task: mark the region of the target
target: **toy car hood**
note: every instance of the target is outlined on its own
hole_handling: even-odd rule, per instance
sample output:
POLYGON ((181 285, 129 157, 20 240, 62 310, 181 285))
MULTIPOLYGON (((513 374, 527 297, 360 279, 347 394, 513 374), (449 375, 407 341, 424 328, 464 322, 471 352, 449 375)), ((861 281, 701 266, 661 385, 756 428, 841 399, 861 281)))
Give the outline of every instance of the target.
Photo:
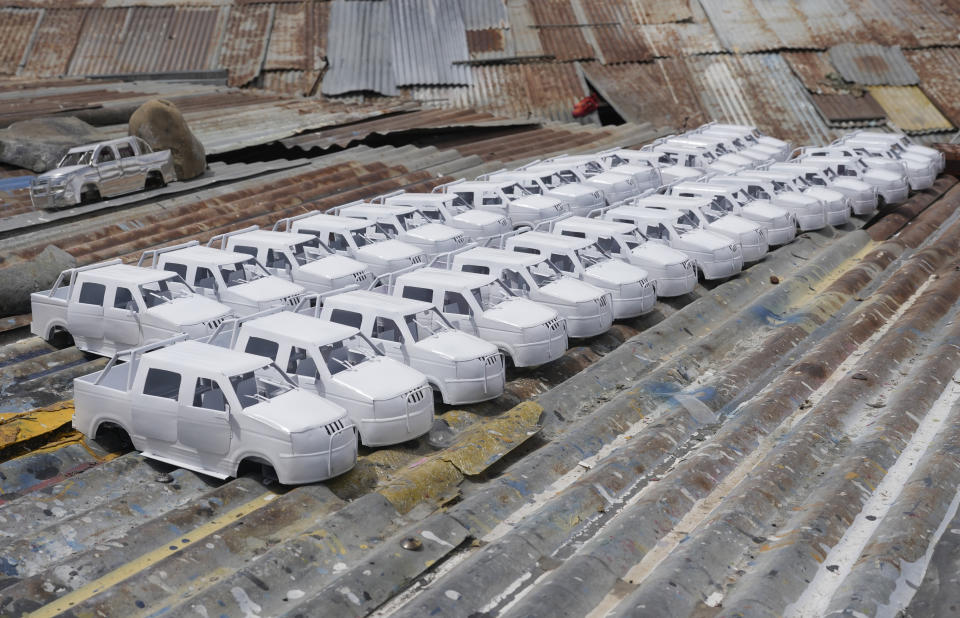
POLYGON ((665 245, 657 243, 645 243, 630 251, 633 255, 664 266, 681 264, 689 259, 687 255, 682 252, 665 245))
POLYGON ((683 240, 698 248, 713 251, 729 248, 732 243, 728 238, 702 229, 695 229, 682 235, 683 240))
POLYGON ((300 268, 300 271, 310 276, 314 276, 318 278, 329 278, 333 279, 348 276, 366 270, 366 267, 361 263, 351 258, 339 255, 330 255, 309 263, 300 268))
POLYGON ((598 298, 598 289, 591 285, 568 277, 564 277, 556 281, 551 282, 541 288, 542 292, 558 299, 564 301, 574 304, 588 302, 598 298))
POLYGON ((255 302, 267 302, 286 297, 304 293, 304 289, 298 285, 278 277, 268 276, 227 289, 235 291, 238 295, 255 302))
POLYGON ((600 280, 614 284, 622 285, 635 283, 642 279, 647 279, 647 274, 642 268, 617 260, 608 260, 589 266, 584 270, 587 274, 600 280))
POLYGON ((426 384, 425 378, 420 372, 392 359, 384 357, 376 357, 333 375, 332 380, 352 390, 364 399, 383 400, 392 398, 426 384))
POLYGON ((462 332, 453 330, 439 333, 421 340, 413 345, 419 348, 424 349, 433 354, 439 355, 456 362, 471 360, 479 357, 497 353, 498 349, 492 344, 462 332))
POLYGON ((342 407, 316 395, 300 389, 293 389, 268 401, 258 403, 243 409, 243 414, 281 432, 299 433, 316 428, 344 417, 346 413, 342 407))
POLYGON ((401 259, 409 259, 417 255, 421 255, 422 251, 418 248, 407 243, 393 239, 383 241, 370 244, 359 248, 358 255, 386 262, 401 259))
POLYGON ((38 180, 40 178, 52 180, 58 178, 68 176, 81 171, 89 169, 90 165, 76 165, 72 166, 68 166, 52 169, 37 176, 38 180))
POLYGON ((484 317, 494 321, 521 329, 535 327, 557 317, 556 312, 548 307, 524 298, 509 298, 483 313, 484 317))
POLYGON ((720 230, 738 235, 746 234, 752 232, 757 231, 758 226, 754 223, 737 216, 730 215, 719 218, 708 226, 712 229, 720 230))
POLYGON ((449 240, 463 234, 461 231, 446 225, 437 223, 429 223, 408 231, 406 236, 430 242, 439 242, 449 240))
POLYGON ((468 224, 482 227, 500 223, 502 216, 488 211, 473 210, 469 210, 455 216, 455 220, 468 224))
POLYGON ((145 314, 150 317, 171 324, 181 326, 206 322, 223 316, 230 313, 230 308, 223 304, 207 297, 196 295, 188 298, 181 298, 146 309, 145 314))

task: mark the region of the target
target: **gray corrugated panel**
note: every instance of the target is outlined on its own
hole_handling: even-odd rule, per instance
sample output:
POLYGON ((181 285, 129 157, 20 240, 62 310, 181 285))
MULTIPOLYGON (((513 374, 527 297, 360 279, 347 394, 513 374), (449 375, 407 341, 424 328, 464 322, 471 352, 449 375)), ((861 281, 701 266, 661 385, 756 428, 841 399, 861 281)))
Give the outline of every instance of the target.
POLYGON ((766 24, 775 34, 781 42, 780 48, 809 48, 825 46, 820 38, 814 35, 808 27, 803 15, 792 0, 781 0, 774 2, 752 2, 753 5, 766 24))
POLYGON ((685 59, 703 110, 709 120, 739 124, 755 125, 756 121, 750 110, 750 93, 745 77, 741 73, 735 56, 725 54, 706 56, 696 56, 685 59))
POLYGON ((830 48, 829 53, 830 60, 845 80, 864 85, 887 85, 900 86, 917 84, 919 78, 908 62, 899 46, 888 47, 874 44, 841 44, 830 48))
POLYGON ((510 26, 507 32, 508 42, 508 50, 511 46, 516 56, 521 57, 539 57, 544 55, 543 47, 538 34, 538 29, 534 27, 535 19, 529 3, 524 0, 510 0, 507 5, 508 17, 510 26))
POLYGON ((691 2, 687 0, 631 0, 633 14, 636 23, 649 25, 680 22, 694 19, 694 14, 691 9, 691 2))
POLYGON ((0 74, 11 75, 17 73, 24 59, 33 35, 42 16, 42 11, 38 10, 11 8, 2 8, 0 12, 0 63, 0 74))
POLYGON ((63 10, 47 9, 44 13, 25 65, 22 72, 25 75, 45 77, 64 75, 72 53, 77 43, 85 13, 85 9, 67 9, 63 10))
POLYGON ((393 49, 390 2, 363 0, 335 0, 332 4, 327 39, 327 53, 329 65, 322 82, 322 92, 326 95, 335 95, 358 91, 371 91, 390 96, 398 94, 393 65, 393 49))
POLYGON ((907 59, 918 74, 921 88, 934 104, 952 121, 955 126, 960 126, 960 81, 958 77, 960 73, 960 50, 953 48, 939 48, 905 52, 907 59))
POLYGON ((804 16, 806 24, 813 38, 824 46, 833 45, 848 42, 869 42, 873 40, 873 36, 868 27, 862 22, 850 4, 856 0, 832 0, 828 3, 821 0, 792 0, 794 6, 804 16))
POLYGON ((465 27, 469 30, 481 30, 495 28, 504 28, 508 26, 507 12, 504 0, 459 0, 465 27))
POLYGON ((769 26, 757 10, 751 0, 699 0, 720 40, 728 51, 745 52, 775 49, 783 46, 783 42, 769 26))
POLYGON ((123 42, 121 36, 132 9, 126 8, 95 8, 87 11, 68 72, 72 75, 108 74, 115 61, 123 42))
POLYGON ((389 3, 391 11, 391 33, 394 75, 397 85, 445 85, 470 83, 470 73, 467 66, 459 64, 470 59, 463 19, 459 4, 440 0, 393 0, 389 3))
POLYGON ((228 84, 232 86, 241 86, 253 80, 260 72, 267 47, 273 6, 264 4, 250 4, 231 8, 226 28, 226 33, 221 44, 218 65, 229 70, 228 84))
POLYGON ((654 57, 669 57, 721 52, 725 49, 722 44, 699 2, 690 3, 692 19, 684 22, 644 25, 638 26, 654 57))

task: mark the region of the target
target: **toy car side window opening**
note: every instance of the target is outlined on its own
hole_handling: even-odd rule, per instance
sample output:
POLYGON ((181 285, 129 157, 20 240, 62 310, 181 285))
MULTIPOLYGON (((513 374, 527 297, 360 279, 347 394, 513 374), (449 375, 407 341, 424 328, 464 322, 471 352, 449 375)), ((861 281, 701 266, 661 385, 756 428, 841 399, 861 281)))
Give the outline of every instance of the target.
POLYGON ((286 370, 288 374, 314 378, 318 375, 316 364, 312 357, 309 355, 305 349, 293 346, 291 349, 286 370))
POLYGON ((480 265, 464 264, 461 269, 464 272, 482 274, 489 274, 490 270, 489 267, 480 265))
POLYGON ((186 265, 180 264, 170 263, 166 263, 163 268, 164 271, 173 272, 177 273, 182 279, 186 280, 187 273, 187 269, 186 265))
POLYGON ((277 342, 258 337, 252 336, 247 341, 244 351, 255 355, 268 357, 273 360, 276 360, 279 347, 277 342))
POLYGON ((612 237, 602 237, 597 239, 597 246, 602 250, 608 253, 613 254, 619 253, 621 249, 617 240, 612 237))
POLYGON ((216 281, 213 273, 210 269, 203 267, 197 267, 194 279, 194 286, 200 288, 215 289, 216 285, 216 281))
POLYGON ((562 230, 560 235, 578 238, 586 238, 586 234, 582 232, 579 232, 571 230, 562 230))
POLYGON ((536 249, 528 247, 518 246, 514 246, 513 251, 526 254, 539 255, 540 251, 536 249))
POLYGON ((266 261, 266 266, 270 268, 286 269, 292 267, 288 258, 284 252, 272 249, 268 249, 266 261))
POLYGON ((442 215, 439 209, 435 210, 431 209, 424 209, 420 212, 428 219, 434 221, 438 221, 442 220, 442 215))
POLYGON ((112 147, 106 146, 102 148, 97 157, 97 163, 103 163, 115 161, 116 159, 112 147))
POLYGON ((356 312, 340 309, 333 309, 330 316, 330 321, 360 329, 363 319, 362 314, 356 312))
POLYGON ((493 195, 485 195, 482 199, 482 205, 502 205, 502 200, 499 196, 493 195))
POLYGON ((125 309, 135 311, 139 311, 139 308, 137 304, 134 300, 131 292, 128 288, 122 287, 117 287, 114 296, 114 308, 121 309, 125 309))
POLYGON ((294 387, 276 365, 272 364, 259 369, 230 377, 230 382, 243 409, 258 403, 266 402, 290 390, 294 387))
POLYGON ((252 246, 237 245, 232 248, 232 251, 252 256, 257 258, 258 252, 256 248, 252 246))
POLYGON ((661 233, 660 226, 648 225, 646 229, 646 235, 648 238, 661 239, 661 233))
POLYGON ((390 223, 382 222, 378 222, 376 226, 383 234, 390 238, 394 238, 398 235, 398 231, 396 226, 390 223))
POLYGON ((84 282, 81 287, 80 294, 78 300, 79 303, 103 306, 105 291, 105 286, 102 284, 90 282, 84 282))
POLYGON ((120 144, 116 147, 121 158, 131 158, 136 156, 134 152, 133 147, 129 144, 123 143, 125 144, 120 144))
POLYGON ((197 379, 194 391, 193 406, 215 411, 226 411, 227 402, 223 391, 219 384, 214 380, 202 377, 197 379))
POLYGON ((350 247, 348 242, 345 236, 341 234, 333 232, 329 232, 326 244, 333 250, 340 251, 347 251, 350 247))
POLYGON ((402 297, 432 303, 433 299, 433 289, 411 286, 404 286, 402 297))
POLYGON ((566 272, 574 272, 574 264, 572 259, 568 255, 557 253, 552 253, 549 259, 559 270, 566 272))
POLYGON ((147 373, 144 383, 143 394, 153 396, 177 400, 181 382, 181 375, 175 372, 156 368, 150 368, 147 373))
MULTIPOLYGON (((471 313, 470 306, 465 297, 458 292, 447 291, 444 295, 443 306, 443 311, 447 313, 451 313, 459 315, 470 315, 471 313)), ((481 302, 479 298, 477 302, 481 302)))
POLYGON ((391 319, 383 317, 375 317, 371 336, 378 339, 402 343, 403 341, 403 334, 395 322, 391 319))
POLYGON ((694 155, 686 155, 685 166, 690 167, 694 167, 696 164, 696 159, 694 155))
POLYGON ((474 203, 474 192, 456 192, 454 193, 458 198, 454 201, 454 205, 468 206, 472 207, 474 203))
POLYGON ((508 289, 515 291, 529 292, 529 286, 520 273, 512 269, 504 269, 500 277, 500 278, 508 289))

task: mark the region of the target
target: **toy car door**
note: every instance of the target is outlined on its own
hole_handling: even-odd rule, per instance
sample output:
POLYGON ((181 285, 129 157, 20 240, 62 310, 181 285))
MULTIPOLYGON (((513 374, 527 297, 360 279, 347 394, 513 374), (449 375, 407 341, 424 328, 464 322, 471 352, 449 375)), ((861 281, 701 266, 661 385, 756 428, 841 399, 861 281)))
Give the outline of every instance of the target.
POLYGON ((438 292, 441 296, 441 310, 444 315, 456 329, 472 334, 476 334, 478 330, 475 318, 475 312, 480 309, 479 303, 475 298, 473 303, 459 291, 453 290, 442 290, 438 292))
MULTIPOLYGON (((233 406, 239 409, 239 403, 231 403, 232 386, 228 383, 223 385, 223 378, 204 377, 200 376, 193 380, 192 388, 185 390, 184 397, 180 403, 177 421, 177 435, 179 443, 195 450, 201 454, 209 454, 224 455, 229 451, 231 442, 230 410, 233 406)), ((254 382, 254 374, 251 372, 240 377, 240 382, 245 381, 254 382)))
POLYGON ((376 316, 372 318, 372 325, 370 337, 375 343, 379 345, 384 352, 386 356, 400 362, 407 363, 409 359, 404 347, 405 335, 400 324, 391 318, 380 316, 376 316))
POLYGON ((120 194, 125 192, 123 171, 115 151, 111 145, 105 145, 100 147, 96 155, 95 165, 99 178, 99 189, 101 196, 106 197, 120 194))
POLYGON ((121 143, 117 145, 117 150, 123 175, 123 184, 125 192, 134 192, 145 188, 146 178, 146 169, 143 163, 136 153, 133 146, 129 143, 121 143))
POLYGON ((104 324, 103 305, 107 288, 104 284, 88 281, 84 281, 74 293, 74 298, 70 299, 67 306, 67 322, 69 332, 75 337, 81 337, 87 339, 102 340, 104 335, 104 324))
POLYGON ((137 376, 131 396, 131 415, 134 434, 141 436, 152 442, 159 442, 164 444, 146 445, 145 449, 161 456, 165 453, 153 447, 171 445, 177 440, 179 403, 182 377, 179 372, 156 367, 149 367, 137 376))
POLYGON ((124 346, 136 346, 142 342, 142 332, 139 314, 141 310, 135 290, 125 286, 117 286, 113 291, 113 299, 104 305, 104 334, 109 339, 124 346))

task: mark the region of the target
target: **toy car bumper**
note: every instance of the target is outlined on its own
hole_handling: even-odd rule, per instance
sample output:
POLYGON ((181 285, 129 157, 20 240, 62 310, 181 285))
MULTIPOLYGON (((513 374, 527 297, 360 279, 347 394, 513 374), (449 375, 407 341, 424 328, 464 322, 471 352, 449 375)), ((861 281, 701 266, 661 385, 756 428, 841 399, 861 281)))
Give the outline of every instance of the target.
POLYGON ((827 218, 825 210, 822 209, 816 212, 804 213, 796 213, 796 219, 801 231, 807 231, 821 229, 827 225, 827 218))
POLYGON ((700 262, 699 265, 703 273, 704 278, 708 280, 719 279, 729 277, 738 274, 742 271, 743 259, 742 255, 728 260, 708 262, 700 262))
POLYGON ((428 405, 413 406, 408 404, 408 409, 402 414, 396 416, 384 418, 367 418, 359 421, 360 431, 360 438, 365 446, 381 446, 397 444, 422 436, 431 429, 434 417, 434 409, 432 397, 427 397, 422 401, 428 405))
POLYGON ((796 228, 792 221, 791 221, 789 225, 777 228, 766 228, 765 232, 768 242, 768 246, 775 246, 787 244, 795 238, 796 228))
POLYGON ((613 314, 612 307, 608 305, 603 307, 598 306, 598 311, 583 315, 565 315, 568 335, 575 338, 592 337, 606 332, 612 324, 613 320, 613 314))
POLYGON ((554 333, 548 339, 512 345, 513 351, 511 356, 514 366, 519 367, 537 366, 560 358, 568 347, 568 339, 564 320, 559 320, 560 328, 550 332, 554 333))
POLYGON ((641 289, 639 295, 627 297, 621 296, 619 292, 612 292, 613 296, 613 319, 632 318, 647 313, 653 309, 656 301, 656 294, 653 285, 644 285, 641 289))
POLYGON ((495 398, 503 393, 505 384, 505 374, 502 362, 495 371, 488 371, 486 375, 475 377, 445 379, 441 385, 441 392, 445 403, 457 405, 475 403, 495 398))
POLYGON ((838 226, 846 224, 849 220, 850 216, 850 208, 846 203, 836 206, 832 204, 828 205, 827 216, 827 223, 832 226, 838 226))
POLYGON ((354 467, 357 457, 357 443, 355 426, 350 424, 331 436, 331 448, 326 451, 303 454, 281 454, 274 463, 275 471, 280 482, 284 484, 300 484, 316 482, 335 477, 348 471, 354 467))
POLYGON ((695 270, 689 269, 684 275, 675 277, 659 277, 654 280, 654 284, 657 297, 672 297, 679 296, 690 293, 695 287, 697 283, 697 275, 695 270))

